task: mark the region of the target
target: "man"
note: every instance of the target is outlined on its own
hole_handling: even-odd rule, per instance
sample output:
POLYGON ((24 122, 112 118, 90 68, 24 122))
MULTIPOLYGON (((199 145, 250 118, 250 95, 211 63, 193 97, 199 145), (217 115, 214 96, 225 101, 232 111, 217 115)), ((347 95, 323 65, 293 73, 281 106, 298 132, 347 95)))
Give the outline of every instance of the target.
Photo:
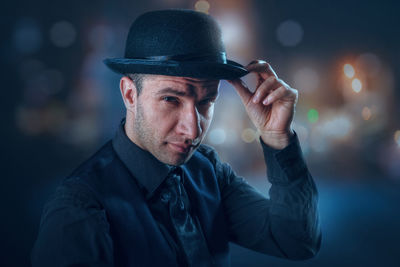
POLYGON ((296 90, 291 88, 276 76, 270 65, 263 61, 254 61, 245 68, 237 63, 226 59, 219 28, 211 16, 188 10, 165 10, 145 13, 133 23, 127 38, 125 58, 109 59, 104 62, 113 70, 124 75, 120 81, 120 89, 127 113, 114 139, 101 148, 98 152, 63 181, 44 209, 39 234, 32 253, 32 266, 229 266, 229 241, 260 252, 290 259, 308 259, 319 251, 321 237, 318 220, 316 187, 303 159, 296 134, 291 127, 298 95, 296 90), (260 141, 263 148, 271 186, 269 199, 257 192, 232 170, 228 164, 221 162, 212 147, 201 145, 213 116, 214 103, 218 95, 220 78, 229 80, 242 99, 250 118, 261 134, 260 141), (239 78, 251 72, 258 74, 258 85, 253 94, 239 78))

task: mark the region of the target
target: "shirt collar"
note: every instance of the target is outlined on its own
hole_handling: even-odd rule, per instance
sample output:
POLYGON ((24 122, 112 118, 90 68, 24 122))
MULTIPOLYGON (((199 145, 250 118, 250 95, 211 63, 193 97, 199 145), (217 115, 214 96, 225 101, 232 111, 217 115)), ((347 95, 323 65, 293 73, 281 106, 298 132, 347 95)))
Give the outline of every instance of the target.
POLYGON ((141 186, 142 186, 147 190, 146 199, 149 199, 174 167, 161 162, 149 152, 141 148, 129 139, 124 130, 125 120, 124 118, 119 126, 119 127, 115 136, 112 141, 113 147, 118 156, 141 186))

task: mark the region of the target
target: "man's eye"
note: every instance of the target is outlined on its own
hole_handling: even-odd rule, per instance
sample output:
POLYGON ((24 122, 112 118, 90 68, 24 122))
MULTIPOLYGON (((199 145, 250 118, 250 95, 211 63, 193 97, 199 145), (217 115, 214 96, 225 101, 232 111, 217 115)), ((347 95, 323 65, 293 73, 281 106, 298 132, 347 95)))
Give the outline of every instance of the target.
POLYGON ((167 102, 173 102, 171 103, 178 102, 178 99, 175 97, 170 96, 166 96, 162 98, 164 99, 163 100, 167 102))
POLYGON ((206 99, 199 102, 200 107, 201 106, 205 106, 213 104, 215 100, 213 99, 206 99))

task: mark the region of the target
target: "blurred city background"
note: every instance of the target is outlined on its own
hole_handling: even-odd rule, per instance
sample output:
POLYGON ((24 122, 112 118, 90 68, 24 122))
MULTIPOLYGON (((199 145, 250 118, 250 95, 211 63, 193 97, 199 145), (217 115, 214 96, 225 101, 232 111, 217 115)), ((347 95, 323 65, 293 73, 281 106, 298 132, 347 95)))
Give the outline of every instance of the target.
MULTIPOLYGON (((2 215, 1 223, 0 266, 29 266, 29 253, 36 237, 43 205, 60 180, 113 136, 125 113, 118 86, 120 76, 108 70, 101 61, 106 58, 123 56, 126 35, 131 22, 144 11, 167 8, 187 8, 209 13, 220 23, 229 58, 245 65, 254 59, 263 59, 271 63, 280 78, 299 91, 294 127, 299 136, 306 160, 319 189, 319 205, 323 235, 322 249, 315 259, 303 262, 295 262, 274 258, 232 245, 232 266, 400 266, 400 83, 399 54, 400 42, 400 1, 344 1, 212 0, 206 1, 184 0, 110 1, 10 1, 3 3, 1 19, 2 34, 0 52, 2 67, 1 113, 2 117, 0 206, 2 215)), ((215 117, 206 141, 218 150, 222 159, 230 163, 236 171, 261 191, 268 195, 269 184, 265 178, 265 168, 256 131, 247 117, 235 90, 224 80, 221 84, 221 93, 216 105, 215 117)), ((256 79, 250 75, 244 79, 252 88, 256 79)))

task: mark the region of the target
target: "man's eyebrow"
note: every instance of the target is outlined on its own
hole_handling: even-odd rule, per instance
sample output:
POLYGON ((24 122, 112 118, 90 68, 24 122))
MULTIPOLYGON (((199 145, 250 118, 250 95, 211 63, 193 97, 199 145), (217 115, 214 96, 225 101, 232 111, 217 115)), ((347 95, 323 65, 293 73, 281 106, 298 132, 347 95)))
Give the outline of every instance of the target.
POLYGON ((185 96, 187 93, 183 91, 182 91, 169 87, 165 88, 164 88, 160 90, 155 94, 160 95, 165 94, 167 93, 176 95, 181 96, 185 96))
MULTIPOLYGON (((190 95, 196 96, 196 92, 195 94, 194 90, 190 90, 190 92, 183 91, 169 87, 167 87, 160 90, 156 93, 156 95, 171 94, 179 96, 183 96, 190 95)), ((217 90, 207 93, 207 95, 203 98, 216 98, 218 95, 218 90, 217 90)))
POLYGON ((214 90, 216 91, 212 91, 207 94, 204 98, 217 98, 219 93, 218 94, 218 90, 214 90))

